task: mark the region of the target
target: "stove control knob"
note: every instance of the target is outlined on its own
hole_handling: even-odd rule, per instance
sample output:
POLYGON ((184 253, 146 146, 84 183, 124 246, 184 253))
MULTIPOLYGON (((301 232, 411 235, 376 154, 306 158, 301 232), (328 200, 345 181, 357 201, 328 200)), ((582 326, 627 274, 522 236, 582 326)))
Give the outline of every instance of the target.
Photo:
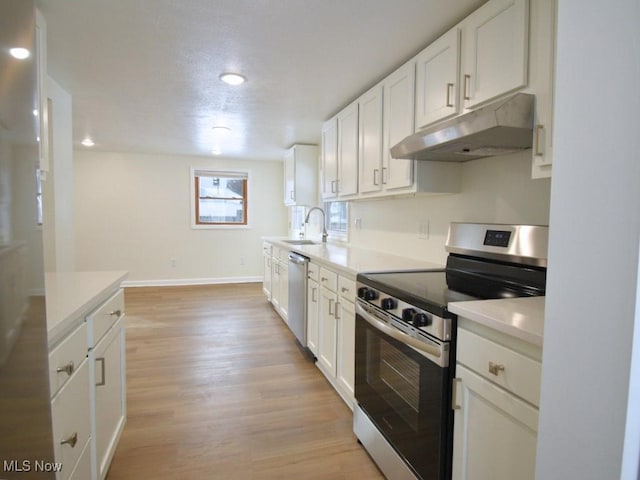
POLYGON ((381 300, 381 305, 382 309, 387 310, 392 310, 396 308, 397 308, 397 302, 395 299, 391 298, 388 297, 381 300))
POLYGON ((413 318, 413 325, 417 327, 423 327, 428 326, 432 324, 432 320, 431 316, 425 313, 417 313, 413 318))
POLYGON ((378 298, 378 292, 374 290, 367 287, 360 287, 358 290, 358 297, 365 300, 369 301, 374 300, 378 298))
POLYGON ((411 322, 416 314, 417 313, 415 309, 413 308, 406 308, 402 310, 402 319, 407 322, 411 322))

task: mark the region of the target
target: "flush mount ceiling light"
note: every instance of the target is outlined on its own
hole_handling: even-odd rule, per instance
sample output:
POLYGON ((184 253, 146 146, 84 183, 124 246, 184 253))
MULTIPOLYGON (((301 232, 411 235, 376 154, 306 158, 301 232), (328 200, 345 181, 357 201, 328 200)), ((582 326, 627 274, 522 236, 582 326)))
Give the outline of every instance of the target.
POLYGON ((217 146, 213 148, 212 153, 213 155, 217 155, 215 156, 221 155, 221 150, 219 146, 217 146))
POLYGON ((233 73, 228 73, 228 72, 220 75, 219 79, 230 85, 231 85, 235 86, 240 85, 246 81, 245 77, 239 74, 233 73))
POLYGON ((214 126, 213 128, 212 126, 213 133, 217 135, 225 135, 230 132, 230 128, 225 126, 214 126))
POLYGON ((82 140, 81 144, 86 147, 93 147, 95 144, 93 140, 89 137, 86 137, 86 138, 82 140))
POLYGON ((28 49, 20 47, 14 47, 16 48, 11 48, 9 51, 10 55, 17 59, 22 60, 27 58, 30 56, 30 52, 28 49))

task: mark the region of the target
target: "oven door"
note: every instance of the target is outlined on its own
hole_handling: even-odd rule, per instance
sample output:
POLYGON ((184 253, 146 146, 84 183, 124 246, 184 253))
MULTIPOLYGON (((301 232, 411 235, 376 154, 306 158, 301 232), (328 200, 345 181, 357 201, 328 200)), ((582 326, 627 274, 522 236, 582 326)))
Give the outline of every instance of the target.
POLYGON ((418 477, 424 480, 441 480, 450 478, 453 423, 450 407, 451 378, 448 364, 449 342, 439 342, 423 345, 406 333, 393 326, 386 314, 375 308, 356 303, 355 397, 359 406, 392 447, 404 460, 418 477))

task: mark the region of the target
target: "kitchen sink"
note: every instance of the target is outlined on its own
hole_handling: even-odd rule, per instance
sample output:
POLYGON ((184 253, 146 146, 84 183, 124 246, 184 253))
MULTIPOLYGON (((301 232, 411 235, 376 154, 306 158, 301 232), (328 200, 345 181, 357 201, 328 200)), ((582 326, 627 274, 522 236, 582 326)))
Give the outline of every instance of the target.
POLYGON ((281 240, 285 243, 293 245, 315 245, 319 243, 308 239, 293 239, 291 240, 281 240))

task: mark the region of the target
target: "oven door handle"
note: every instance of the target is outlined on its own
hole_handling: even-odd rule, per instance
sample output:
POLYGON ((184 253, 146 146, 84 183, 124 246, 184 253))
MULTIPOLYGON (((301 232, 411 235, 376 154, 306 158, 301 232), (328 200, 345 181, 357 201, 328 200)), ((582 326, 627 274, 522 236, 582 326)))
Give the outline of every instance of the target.
POLYGON ((391 337, 419 351, 437 358, 441 358, 442 352, 440 348, 427 344, 414 338, 407 334, 388 325, 382 321, 376 318, 364 309, 357 301, 355 305, 356 314, 361 316, 365 320, 372 326, 391 337))

